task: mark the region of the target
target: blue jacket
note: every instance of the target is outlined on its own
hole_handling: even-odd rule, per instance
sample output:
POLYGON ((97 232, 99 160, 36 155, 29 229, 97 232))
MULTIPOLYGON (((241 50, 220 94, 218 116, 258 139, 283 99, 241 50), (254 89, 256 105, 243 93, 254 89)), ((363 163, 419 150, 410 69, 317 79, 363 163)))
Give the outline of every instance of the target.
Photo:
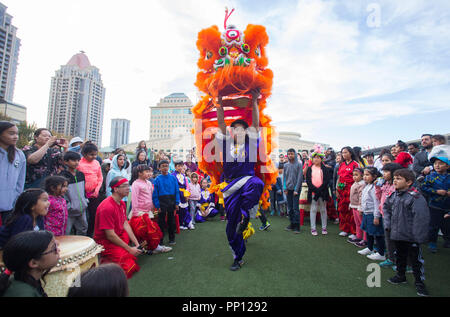
POLYGON ((160 208, 160 204, 159 199, 160 196, 175 196, 175 203, 177 206, 180 202, 180 193, 179 189, 178 182, 175 176, 169 174, 167 175, 159 175, 156 179, 154 183, 154 188, 152 197, 154 206, 155 205, 156 208, 160 208))
POLYGON ((23 192, 24 188, 26 172, 26 159, 24 153, 20 150, 16 150, 16 154, 13 163, 9 163, 7 152, 2 148, 0 148, 0 212, 13 210, 15 202, 18 196, 23 192))
POLYGON ((448 192, 450 188, 450 178, 449 173, 443 174, 439 174, 435 171, 432 171, 425 179, 421 186, 421 190, 429 197, 429 207, 439 209, 441 210, 450 211, 450 197, 446 196, 442 196, 436 193, 437 190, 444 190, 448 192))
MULTIPOLYGON (((10 238, 19 233, 26 231, 34 231, 33 224, 33 218, 29 215, 23 215, 14 222, 8 226, 4 225, 0 227, 0 249, 7 243, 10 238)), ((40 216, 37 216, 36 223, 40 230, 44 230, 44 218, 40 216)))

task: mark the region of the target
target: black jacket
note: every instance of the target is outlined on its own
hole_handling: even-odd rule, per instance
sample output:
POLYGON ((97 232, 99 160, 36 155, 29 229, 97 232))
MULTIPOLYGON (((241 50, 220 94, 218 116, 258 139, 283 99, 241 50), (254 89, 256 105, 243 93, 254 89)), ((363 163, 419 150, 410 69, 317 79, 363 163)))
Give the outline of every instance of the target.
POLYGON ((322 184, 319 188, 315 187, 312 183, 312 167, 308 167, 306 171, 306 182, 308 186, 308 203, 311 203, 312 199, 312 194, 314 191, 315 195, 314 200, 318 201, 317 200, 321 197, 324 201, 328 201, 330 197, 328 187, 333 175, 332 174, 330 169, 326 167, 322 163, 321 167, 323 175, 323 180, 322 184))

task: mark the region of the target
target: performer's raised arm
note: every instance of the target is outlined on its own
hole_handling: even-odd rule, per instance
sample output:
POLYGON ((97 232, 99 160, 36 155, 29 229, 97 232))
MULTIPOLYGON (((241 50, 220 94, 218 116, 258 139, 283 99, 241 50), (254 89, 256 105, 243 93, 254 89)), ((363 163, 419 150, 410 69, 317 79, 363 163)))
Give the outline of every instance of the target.
POLYGON ((224 117, 224 111, 222 103, 222 96, 219 95, 218 98, 218 104, 219 106, 217 108, 217 116, 218 126, 221 131, 223 135, 226 135, 226 125, 224 117))
POLYGON ((254 131, 259 132, 259 114, 258 99, 260 95, 260 91, 256 89, 251 91, 252 95, 252 127, 256 130, 254 131))

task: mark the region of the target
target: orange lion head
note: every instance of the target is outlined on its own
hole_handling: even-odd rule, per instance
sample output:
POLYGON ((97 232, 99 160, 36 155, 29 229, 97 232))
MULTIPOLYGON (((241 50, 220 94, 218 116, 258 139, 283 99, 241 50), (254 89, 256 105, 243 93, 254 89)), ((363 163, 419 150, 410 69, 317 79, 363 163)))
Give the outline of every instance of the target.
POLYGON ((195 84, 201 91, 215 98, 218 93, 224 96, 237 95, 243 95, 253 89, 259 89, 262 95, 267 98, 270 94, 272 86, 273 74, 271 70, 267 68, 268 64, 268 60, 265 47, 268 43, 268 36, 264 27, 260 25, 248 25, 244 32, 240 31, 234 25, 229 25, 224 32, 220 32, 216 25, 201 31, 198 36, 197 47, 200 53, 200 57, 197 64, 200 70, 197 76, 197 80, 195 84))
POLYGON ((227 27, 226 22, 229 16, 227 10, 225 21, 225 29, 222 33, 217 26, 210 27, 199 32, 198 36, 197 47, 200 53, 200 57, 197 64, 199 69, 195 85, 204 95, 192 111, 196 120, 194 131, 197 147, 197 155, 200 159, 199 168, 211 176, 212 184, 210 190, 220 195, 220 178, 223 168, 220 162, 208 159, 205 149, 207 149, 217 129, 216 99, 220 95, 224 97, 223 104, 225 111, 225 121, 227 126, 237 119, 245 120, 251 126, 252 114, 250 103, 251 97, 249 92, 258 88, 260 92, 259 109, 259 121, 262 128, 263 139, 262 146, 264 150, 259 155, 254 174, 262 179, 265 184, 264 192, 266 193, 262 198, 264 209, 268 207, 267 192, 275 182, 278 173, 272 161, 268 157, 274 146, 273 138, 274 130, 271 124, 271 119, 263 112, 267 104, 266 100, 271 94, 273 75, 272 71, 268 68, 268 59, 266 55, 266 46, 269 40, 265 28, 260 25, 248 25, 244 33, 231 25, 227 27))

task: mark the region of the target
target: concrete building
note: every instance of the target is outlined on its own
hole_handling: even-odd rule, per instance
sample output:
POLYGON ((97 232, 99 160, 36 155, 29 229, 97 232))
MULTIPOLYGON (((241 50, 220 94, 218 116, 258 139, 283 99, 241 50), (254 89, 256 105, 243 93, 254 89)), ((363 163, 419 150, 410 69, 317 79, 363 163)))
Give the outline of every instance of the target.
POLYGON ((16 37, 17 28, 12 25, 12 16, 6 13, 7 8, 4 4, 0 3, 0 99, 3 99, 7 101, 13 101, 14 90, 19 53, 21 44, 20 39, 16 37))
POLYGON ((114 149, 129 143, 130 123, 130 121, 126 119, 113 119, 112 118, 111 123, 111 124, 110 147, 114 149))
MULTIPOLYGON (((146 142, 148 149, 157 150, 157 151, 162 150, 167 153, 179 155, 178 157, 185 159, 187 154, 196 146, 194 136, 190 133, 175 133, 173 138, 153 139, 146 142)), ((287 154, 287 150, 291 148, 295 149, 296 151, 309 150, 313 149, 315 144, 320 144, 325 149, 329 147, 329 145, 324 143, 301 140, 301 133, 287 132, 279 132, 277 137, 274 140, 277 147, 272 151, 272 155, 277 158, 279 154, 287 154)), ((126 151, 134 152, 138 144, 139 143, 134 143, 123 146, 126 151)))
POLYGON ((155 106, 151 106, 150 131, 149 138, 150 140, 159 139, 165 139, 175 137, 174 132, 178 134, 189 133, 194 128, 193 119, 193 115, 191 111, 192 105, 193 107, 191 100, 183 93, 174 93, 160 100, 160 102, 155 106))
POLYGON ((286 154, 288 149, 292 148, 298 152, 303 150, 307 150, 309 151, 314 148, 315 144, 321 145, 324 150, 331 146, 328 144, 318 142, 303 140, 300 133, 290 132, 278 132, 278 138, 276 138, 276 144, 278 145, 273 152, 273 154, 282 154, 280 153, 286 154))
POLYGON ((10 102, 3 100, 0 99, 0 114, 7 116, 11 118, 13 123, 18 124, 21 122, 26 121, 26 118, 27 108, 21 105, 10 102))
MULTIPOLYGON (((375 155, 379 155, 382 149, 388 149, 392 148, 395 144, 390 144, 388 145, 382 146, 374 148, 368 149, 362 151, 363 155, 367 154, 368 153, 372 153, 375 155)), ((403 141, 407 144, 417 143, 421 148, 421 139, 414 139, 416 140, 403 141)), ((447 144, 450 145, 450 133, 442 134, 444 136, 445 136, 447 140, 447 144)))
POLYGON ((55 74, 51 81, 51 85, 48 112, 47 128, 56 132, 69 136, 77 136, 83 139, 94 141, 100 148, 101 146, 104 109, 105 89, 102 82, 100 73, 98 68, 91 65, 89 60, 83 51, 73 56, 67 64, 62 66, 55 74))

